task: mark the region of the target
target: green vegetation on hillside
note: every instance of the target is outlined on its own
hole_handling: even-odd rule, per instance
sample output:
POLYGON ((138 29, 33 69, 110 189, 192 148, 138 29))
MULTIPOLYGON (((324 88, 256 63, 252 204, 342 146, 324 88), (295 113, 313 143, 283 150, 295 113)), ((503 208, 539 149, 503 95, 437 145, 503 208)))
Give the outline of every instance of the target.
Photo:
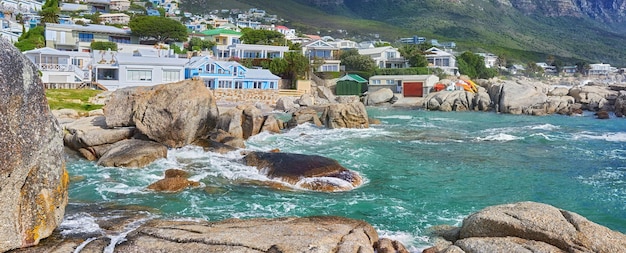
POLYGON ((626 35, 615 32, 608 25, 599 23, 588 18, 554 17, 524 14, 512 7, 495 1, 466 0, 461 2, 428 0, 379 0, 375 1, 347 0, 338 2, 328 1, 326 5, 313 6, 309 0, 287 0, 283 1, 261 0, 236 0, 228 1, 206 0, 190 0, 181 4, 183 10, 195 12, 208 12, 213 9, 248 8, 259 8, 288 21, 284 24, 303 33, 326 35, 362 40, 379 38, 393 42, 400 38, 416 35, 441 41, 455 41, 458 47, 456 51, 490 52, 508 59, 509 63, 543 62, 548 55, 553 55, 567 66, 581 61, 610 63, 619 66, 626 66, 626 35), (210 9, 200 10, 195 6, 210 6, 210 9))
POLYGON ((102 92, 101 90, 81 89, 47 89, 45 93, 51 110, 66 109, 73 109, 79 112, 87 112, 93 110, 99 109, 103 107, 102 105, 96 105, 89 103, 89 98, 93 97, 102 92))

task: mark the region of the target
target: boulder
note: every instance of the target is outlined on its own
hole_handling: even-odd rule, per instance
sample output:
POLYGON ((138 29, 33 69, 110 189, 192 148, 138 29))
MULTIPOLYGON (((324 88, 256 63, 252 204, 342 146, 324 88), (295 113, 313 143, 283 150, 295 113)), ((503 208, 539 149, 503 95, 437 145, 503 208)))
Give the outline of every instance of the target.
POLYGON ((341 128, 369 128, 369 122, 367 112, 364 105, 360 102, 356 102, 349 104, 341 104, 337 103, 328 105, 322 114, 321 119, 323 123, 326 127, 330 129, 341 128))
POLYGON ((108 151, 98 160, 97 164, 101 166, 114 167, 143 167, 158 159, 167 157, 167 147, 157 142, 134 139, 130 139, 126 140, 120 141, 112 145, 108 151))
POLYGON ((547 113, 547 88, 535 83, 507 81, 503 81, 498 83, 494 84, 489 87, 489 94, 497 112, 515 114, 542 115, 547 113))
POLYGON ((393 91, 391 89, 387 88, 383 88, 373 92, 368 92, 367 96, 366 97, 366 103, 364 104, 371 105, 375 105, 388 102, 394 97, 393 91))
POLYGON ((326 100, 330 103, 333 103, 335 100, 336 102, 336 97, 333 93, 331 89, 325 86, 317 86, 317 93, 319 97, 326 100))
POLYGON ((604 110, 602 110, 595 113, 595 114, 598 120, 599 119, 610 119, 610 116, 608 112, 604 110))
POLYGON ((315 155, 309 155, 286 153, 262 152, 250 152, 244 158, 244 163, 249 166, 255 166, 261 172, 270 178, 275 178, 294 186, 316 191, 341 191, 350 190, 362 184, 362 179, 360 175, 343 167, 336 161, 332 159, 315 155))
POLYGON ((180 82, 157 85, 149 87, 136 87, 120 89, 119 95, 117 90, 112 94, 108 104, 104 108, 108 126, 135 125, 139 131, 153 140, 172 148, 177 148, 190 144, 200 137, 205 136, 215 127, 219 114, 215 100, 212 94, 200 80, 185 80, 180 82), (128 120, 129 114, 133 119, 128 120))
POLYGON ((555 88, 549 91, 548 94, 550 96, 568 96, 569 92, 570 89, 565 87, 555 87, 555 88))
POLYGON ((293 97, 280 97, 277 101, 275 107, 276 110, 287 112, 291 112, 296 110, 299 106, 299 104, 296 104, 293 97))
POLYGON ((342 95, 336 97, 336 102, 341 103, 347 104, 351 103, 360 102, 360 97, 355 95, 342 95))
POLYGON ((246 106, 243 110, 242 118, 243 120, 242 125, 243 135, 243 139, 247 139, 250 137, 260 133, 262 127, 265 120, 265 118, 262 114, 261 110, 255 107, 250 106, 246 106))
POLYGON ((216 125, 216 129, 225 131, 231 136, 237 138, 243 138, 243 127, 242 129, 243 121, 242 116, 243 112, 243 108, 238 106, 229 110, 224 113, 220 114, 216 125))
POLYGON ((472 101, 473 105, 473 109, 477 111, 487 111, 491 110, 491 99, 489 95, 484 88, 480 87, 478 92, 474 95, 474 97, 472 101))
POLYGON ((66 132, 64 138, 64 144, 68 147, 77 150, 85 148, 115 143, 122 140, 131 138, 135 133, 135 127, 128 127, 108 128, 106 124, 105 117, 101 116, 95 116, 93 117, 87 117, 81 118, 71 123, 65 125, 66 132))
POLYGON ((429 110, 448 111, 466 111, 474 109, 474 93, 469 92, 465 91, 456 90, 454 91, 443 91, 431 93, 424 99, 424 108, 429 110))
POLYGON ((378 240, 378 236, 374 228, 366 222, 362 221, 339 217, 306 217, 302 218, 289 217, 271 219, 257 218, 244 220, 232 219, 218 222, 153 220, 144 224, 134 231, 129 233, 125 241, 116 246, 115 252, 178 252, 182 250, 189 252, 315 252, 375 253, 374 245, 378 240))
POLYGON ((236 137, 227 132, 224 131, 220 129, 216 130, 218 131, 213 131, 209 136, 210 140, 231 146, 235 148, 245 148, 245 141, 244 139, 240 137, 236 137))
POLYGON ((307 93, 303 94, 302 94, 298 101, 298 104, 301 106, 313 106, 315 103, 314 98, 311 94, 307 93))
POLYGON ((266 116, 265 120, 261 129, 261 132, 263 132, 280 133, 281 129, 283 129, 283 122, 275 117, 274 115, 269 115, 267 116, 266 116))
POLYGON ((467 217, 463 222, 460 233, 460 240, 454 244, 462 248, 471 244, 473 248, 479 248, 488 249, 484 251, 466 251, 470 252, 497 252, 495 246, 483 246, 497 243, 503 247, 513 248, 513 243, 522 247, 531 246, 538 249, 552 249, 550 245, 566 252, 623 252, 626 247, 626 235, 612 230, 592 222, 575 213, 559 209, 549 205, 535 202, 521 202, 488 207, 467 217), (501 240, 507 237, 514 237, 513 239, 501 240), (501 238, 496 240, 484 238, 501 238), (469 240, 471 238, 483 238, 469 240))
POLYGON ((580 87, 575 87, 570 90, 569 95, 573 97, 576 103, 581 103, 584 110, 596 111, 603 110, 612 110, 610 100, 614 101, 619 95, 619 92, 612 90, 607 87, 601 86, 584 86, 580 87))
POLYGON ((316 110, 309 108, 300 108, 292 114, 292 118, 287 122, 287 126, 288 128, 292 128, 305 123, 311 123, 319 127, 323 126, 323 125, 320 119, 316 110))
POLYGON ((409 252, 403 244, 397 241, 386 238, 381 238, 374 246, 376 250, 377 253, 409 253, 409 252))
POLYGON ((62 222, 68 200, 68 191, 69 177, 66 169, 62 130, 49 108, 44 92, 44 87, 38 75, 38 71, 28 59, 6 39, 0 37, 0 118, 0 194, 0 221, 2 225, 0 232, 0 252, 35 245, 42 239, 50 236, 57 226, 62 222))
MULTIPOLYGON (((194 145, 202 147, 206 151, 214 152, 222 154, 224 154, 238 149, 234 147, 229 145, 209 139, 198 139, 200 140, 196 140, 193 144, 194 145)), ((243 146, 243 139, 241 143, 243 146)))
POLYGON ((475 237, 459 240, 454 245, 466 253, 481 252, 547 252, 558 253, 573 252, 571 251, 565 251, 554 246, 540 241, 528 240, 516 237, 489 237, 487 238, 475 237))
POLYGON ((57 110, 53 110, 52 112, 54 116, 58 119, 59 118, 67 118, 76 119, 80 117, 80 116, 76 110, 72 109, 61 109, 57 110))
POLYGON ((178 169, 169 169, 165 171, 165 175, 164 179, 162 179, 149 185, 147 188, 151 190, 158 191, 173 192, 177 192, 182 190, 188 187, 196 187, 200 185, 199 182, 191 181, 187 179, 188 173, 182 170, 178 169))
POLYGON ((615 113, 617 117, 624 117, 622 116, 626 115, 626 91, 622 90, 623 91, 619 91, 619 94, 615 102, 615 113))
POLYGON ((570 96, 548 96, 547 102, 546 113, 549 114, 559 113, 560 114, 567 114, 571 111, 571 107, 574 103, 574 98, 570 96))

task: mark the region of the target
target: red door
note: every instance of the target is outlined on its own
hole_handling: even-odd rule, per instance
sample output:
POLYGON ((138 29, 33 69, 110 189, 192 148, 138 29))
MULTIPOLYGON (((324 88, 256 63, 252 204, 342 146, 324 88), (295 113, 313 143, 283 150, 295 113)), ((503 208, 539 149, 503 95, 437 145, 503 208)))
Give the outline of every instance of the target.
POLYGON ((404 82, 403 87, 403 96, 406 97, 422 97, 423 95, 423 82, 404 82))

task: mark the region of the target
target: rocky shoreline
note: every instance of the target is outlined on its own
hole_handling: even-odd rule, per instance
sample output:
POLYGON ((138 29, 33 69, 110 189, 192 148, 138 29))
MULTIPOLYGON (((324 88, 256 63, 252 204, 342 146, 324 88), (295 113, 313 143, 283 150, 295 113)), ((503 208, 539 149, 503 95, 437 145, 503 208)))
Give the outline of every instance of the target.
MULTIPOLYGON (((232 219, 215 222, 200 220, 172 220, 153 216, 151 210, 134 209, 130 207, 93 208, 77 207, 93 216, 103 232, 63 235, 58 228, 65 214, 70 176, 65 169, 64 146, 79 156, 105 166, 141 167, 167 155, 168 149, 197 144, 212 152, 230 152, 245 148, 244 140, 263 131, 275 132, 307 122, 330 128, 365 128, 376 121, 368 118, 364 104, 355 97, 336 97, 326 88, 319 87, 315 96, 279 101, 274 109, 290 112, 293 116, 286 123, 264 112, 267 108, 255 105, 236 105, 221 113, 215 99, 202 84, 191 80, 179 83, 119 90, 112 94, 104 110, 79 119, 73 119, 74 113, 67 111, 56 112, 56 120, 47 106, 41 84, 35 71, 28 67, 29 61, 7 42, 0 40, 3 52, 0 56, 15 63, 0 66, 0 90, 2 118, 1 145, 6 148, 1 154, 0 161, 8 167, 2 169, 0 200, 5 204, 0 216, 2 222, 0 251, 25 252, 409 252, 400 242, 380 237, 375 229, 365 221, 333 216, 315 217, 288 217, 269 219, 232 219)), ((486 208, 466 218, 461 228, 439 227, 433 230, 434 245, 423 252, 500 252, 515 249, 537 252, 626 252, 626 235, 591 222, 577 214, 539 203, 522 202, 486 208)), ((274 151, 248 153, 244 162, 259 165, 259 172, 282 178, 286 185, 321 191, 348 191, 362 183, 357 173, 347 170, 332 160, 321 157, 284 154, 274 151), (301 177, 312 179, 319 177, 334 177, 341 184, 329 184, 325 181, 308 180, 309 186, 298 182, 301 177), (288 170, 295 164, 313 165, 288 170)), ((541 96, 536 87, 529 91, 522 87, 523 99, 514 101, 524 104, 516 108, 509 103, 508 95, 519 88, 508 90, 508 86, 498 82, 487 86, 486 90, 493 90, 500 96, 484 91, 470 97, 467 93, 435 99, 436 93, 423 101, 428 110, 437 101, 439 108, 484 110, 487 97, 496 104, 499 112, 544 115, 551 104, 534 98, 541 96), (533 100, 531 105, 522 103, 533 100)), ((188 180, 184 170, 166 170, 164 179, 150 188, 172 192, 181 191, 198 183, 188 180)), ((581 88, 580 98, 586 98, 586 109, 618 109, 622 90, 611 104, 613 92, 598 98, 581 88)), ((367 95, 366 104, 389 104, 395 100, 386 93, 367 95)), ((577 102, 571 88, 568 93, 577 102)))

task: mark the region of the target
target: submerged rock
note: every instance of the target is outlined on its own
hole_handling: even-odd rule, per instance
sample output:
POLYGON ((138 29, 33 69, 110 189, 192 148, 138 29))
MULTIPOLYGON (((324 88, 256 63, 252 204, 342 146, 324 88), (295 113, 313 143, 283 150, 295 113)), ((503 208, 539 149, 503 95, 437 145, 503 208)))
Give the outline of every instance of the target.
POLYGON ((39 78, 37 70, 28 59, 4 38, 0 38, 0 99, 0 240, 0 252, 35 245, 42 239, 51 235, 53 231, 62 221, 68 199, 68 191, 69 177, 65 167, 65 161, 62 130, 49 108, 44 92, 44 87, 39 78))
POLYGON ((244 163, 249 166, 255 166, 261 172, 271 178, 279 179, 292 185, 315 191, 341 191, 350 190, 362 184, 362 179, 360 175, 343 167, 336 161, 332 159, 315 155, 308 155, 287 153, 263 152, 250 152, 244 158, 244 163))
POLYGON ((165 171, 165 178, 151 184, 147 188, 151 190, 160 191, 173 192, 177 192, 182 190, 188 187, 196 187, 200 185, 199 182, 191 181, 187 179, 188 173, 182 170, 178 169, 169 169, 165 171))
POLYGON ((167 147, 157 142, 134 139, 127 139, 129 140, 124 140, 111 145, 110 149, 98 160, 98 165, 112 167, 143 167, 158 159, 167 157, 167 147))

